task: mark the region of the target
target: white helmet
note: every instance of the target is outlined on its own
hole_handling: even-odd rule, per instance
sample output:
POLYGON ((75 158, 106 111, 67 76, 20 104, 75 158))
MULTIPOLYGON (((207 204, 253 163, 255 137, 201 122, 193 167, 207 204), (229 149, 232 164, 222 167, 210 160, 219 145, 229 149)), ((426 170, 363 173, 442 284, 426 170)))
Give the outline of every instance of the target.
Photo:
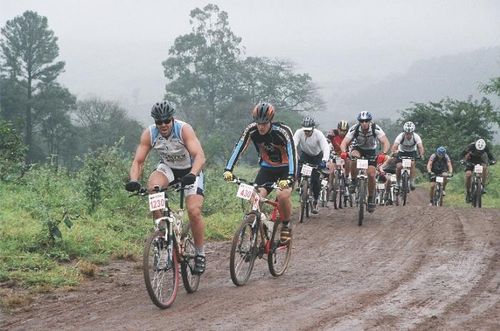
POLYGON ((486 145, 486 143, 484 139, 478 139, 475 143, 475 148, 479 151, 481 151, 485 149, 486 145))
POLYGON ((409 133, 411 133, 415 131, 415 124, 413 122, 409 121, 405 123, 404 122, 403 128, 404 132, 409 133))

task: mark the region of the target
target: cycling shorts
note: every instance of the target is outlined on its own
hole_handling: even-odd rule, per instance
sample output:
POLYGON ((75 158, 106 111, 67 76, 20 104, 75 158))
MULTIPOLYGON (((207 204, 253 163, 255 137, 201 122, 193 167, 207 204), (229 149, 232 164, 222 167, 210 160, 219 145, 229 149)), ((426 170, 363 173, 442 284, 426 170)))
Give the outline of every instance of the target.
MULTIPOLYGON (((288 166, 284 167, 261 167, 255 179, 255 183, 259 185, 263 185, 263 184, 272 182, 276 182, 281 179, 288 179, 289 174, 289 170, 288 166)), ((272 190, 272 188, 266 188, 269 194, 272 190)))
MULTIPOLYGON (((166 176, 169 184, 174 184, 180 181, 182 177, 190 172, 192 168, 184 169, 172 169, 165 164, 161 163, 157 166, 156 170, 166 176)), ((203 172, 199 172, 201 173, 197 176, 194 184, 189 186, 184 189, 184 193, 186 197, 193 194, 204 195, 204 179, 203 172)))

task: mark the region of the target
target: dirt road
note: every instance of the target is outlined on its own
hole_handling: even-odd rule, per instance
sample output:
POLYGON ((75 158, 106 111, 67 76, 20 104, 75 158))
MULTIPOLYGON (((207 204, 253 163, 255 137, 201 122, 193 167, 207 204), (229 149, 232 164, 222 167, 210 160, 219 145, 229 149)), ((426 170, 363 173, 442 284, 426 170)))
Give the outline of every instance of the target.
POLYGON ((266 260, 257 260, 249 284, 242 287, 233 286, 228 273, 230 243, 209 243, 208 248, 208 268, 201 281, 199 291, 189 295, 181 291, 171 309, 160 310, 152 304, 145 290, 139 263, 117 261, 102 269, 98 277, 85 283, 77 291, 42 295, 28 308, 1 315, 0 329, 5 330, 75 330, 236 330, 356 330, 371 329, 424 330, 431 329, 454 330, 500 330, 500 209, 463 209, 427 207, 427 192, 417 190, 411 194, 408 207, 378 207, 374 213, 367 216, 362 227, 357 226, 355 209, 340 210, 323 209, 304 224, 296 224, 294 228, 294 246, 289 270, 281 278, 274 278, 268 273, 266 260))

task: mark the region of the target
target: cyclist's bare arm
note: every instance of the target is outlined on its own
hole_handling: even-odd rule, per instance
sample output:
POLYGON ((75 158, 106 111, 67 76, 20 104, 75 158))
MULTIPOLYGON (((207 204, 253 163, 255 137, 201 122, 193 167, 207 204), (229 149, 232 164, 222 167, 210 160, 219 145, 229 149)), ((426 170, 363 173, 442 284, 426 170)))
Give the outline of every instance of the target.
POLYGON ((417 146, 417 148, 419 152, 419 155, 422 159, 424 156, 425 150, 423 145, 422 143, 418 143, 417 146))
POLYGON ((183 126, 181 134, 185 144, 186 148, 191 156, 193 162, 191 172, 196 175, 200 175, 199 174, 203 168, 206 161, 205 155, 200 143, 191 125, 187 124, 183 126))
POLYGON ((448 171, 451 173, 453 173, 453 169, 451 161, 451 159, 449 159, 447 163, 448 163, 448 171))
POLYGON ((130 181, 138 181, 141 176, 143 168, 144 163, 151 149, 150 143, 151 139, 150 133, 148 128, 146 128, 141 135, 140 142, 137 148, 131 167, 129 174, 130 181))
POLYGON ((390 143, 386 135, 384 135, 380 137, 379 140, 381 142, 382 146, 382 152, 386 154, 387 154, 390 148, 390 143))
POLYGON ((347 151, 347 148, 352 139, 345 137, 344 138, 341 143, 340 146, 341 152, 343 152, 347 151))

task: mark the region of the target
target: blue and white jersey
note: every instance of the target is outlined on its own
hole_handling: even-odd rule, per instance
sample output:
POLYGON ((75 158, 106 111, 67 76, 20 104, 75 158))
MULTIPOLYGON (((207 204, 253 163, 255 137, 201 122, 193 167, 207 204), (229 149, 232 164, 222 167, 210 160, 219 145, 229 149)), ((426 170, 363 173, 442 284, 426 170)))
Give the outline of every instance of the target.
POLYGON ((173 127, 169 136, 165 137, 161 135, 159 129, 154 125, 149 126, 149 128, 151 139, 151 145, 153 149, 157 151, 160 158, 160 162, 173 169, 187 169, 192 167, 192 160, 190 154, 185 145, 181 134, 183 126, 187 124, 182 121, 175 119, 173 123, 173 127))

